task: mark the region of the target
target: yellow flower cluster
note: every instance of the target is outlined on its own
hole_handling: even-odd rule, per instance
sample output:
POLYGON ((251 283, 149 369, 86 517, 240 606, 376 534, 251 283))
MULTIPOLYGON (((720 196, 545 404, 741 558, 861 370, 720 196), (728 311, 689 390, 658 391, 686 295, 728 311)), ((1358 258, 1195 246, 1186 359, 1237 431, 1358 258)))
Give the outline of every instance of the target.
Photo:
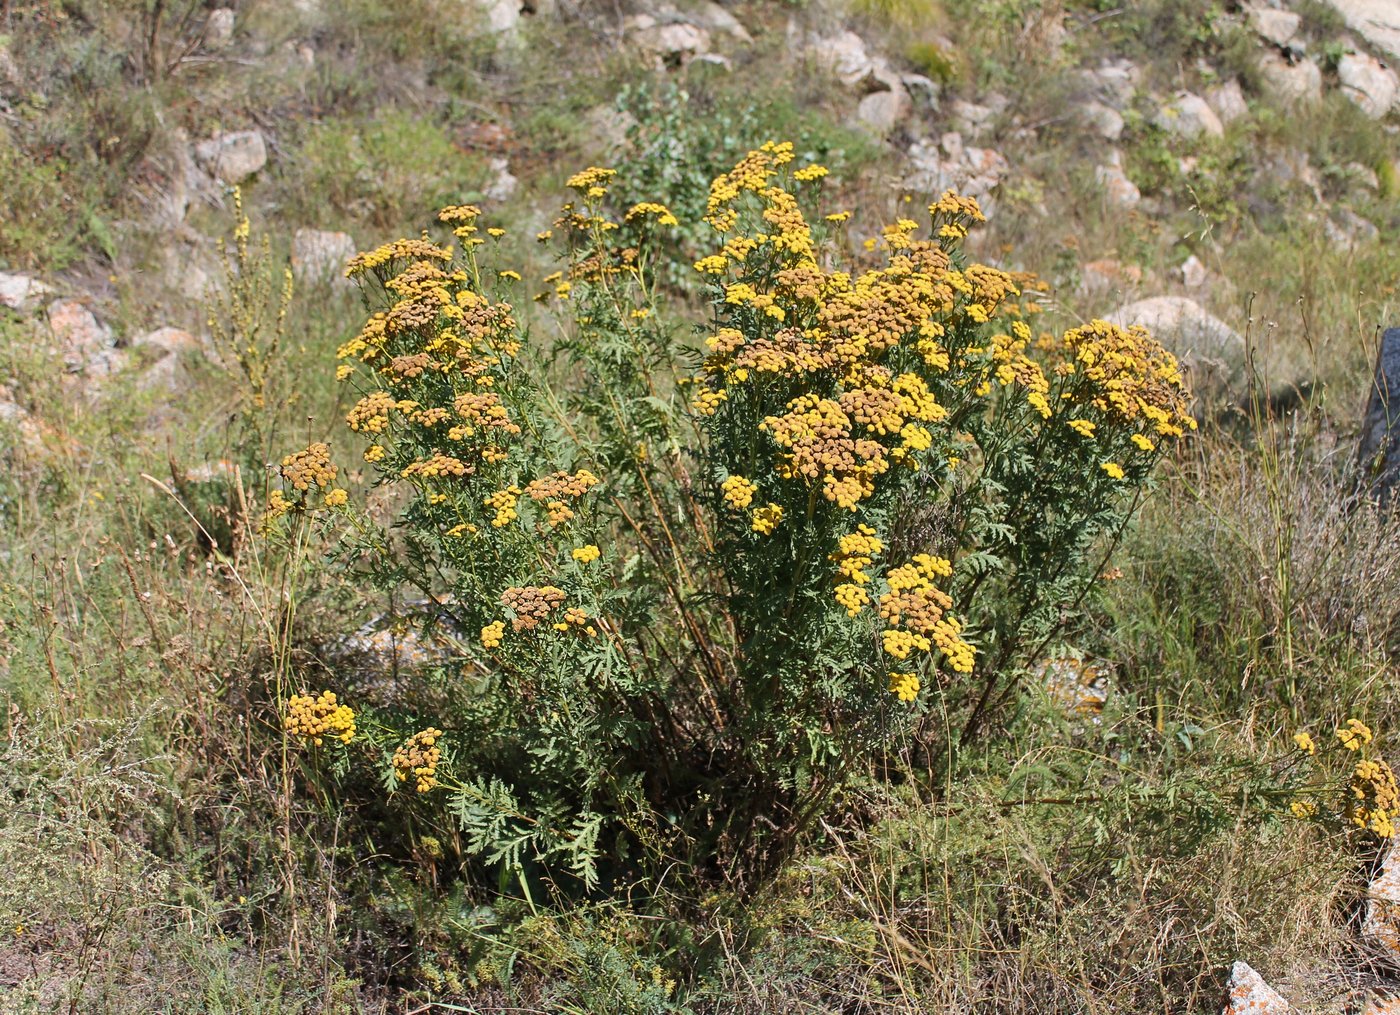
POLYGON ((849 617, 856 617, 870 601, 870 596, 863 586, 870 584, 871 578, 866 569, 871 567, 875 558, 883 552, 884 545, 872 527, 862 524, 856 531, 840 537, 837 550, 827 558, 837 565, 838 576, 834 599, 847 611, 849 617))
MULTIPOLYGON (((1179 437, 1198 426, 1189 413, 1189 398, 1176 358, 1139 327, 1125 329, 1099 319, 1069 331, 1052 347, 1062 358, 1056 369, 1063 376, 1082 381, 1086 388, 1075 401, 1090 404, 1106 417, 1137 430, 1149 428, 1160 436, 1179 437)), ((1154 444, 1140 432, 1133 441, 1141 450, 1150 451, 1154 444)))
POLYGON ((1395 774, 1384 760, 1363 759, 1357 763, 1351 777, 1350 788, 1353 799, 1351 814, 1353 824, 1386 839, 1396 834, 1395 820, 1400 819, 1400 789, 1397 785, 1395 774))
POLYGON ((597 560, 602 555, 599 547, 593 544, 589 544, 582 547, 576 548, 571 551, 571 555, 574 560, 582 564, 587 564, 597 560))
POLYGON ((911 703, 916 699, 922 683, 916 674, 892 672, 889 676, 889 690, 902 701, 911 703))
POLYGON ((504 632, 504 623, 498 620, 484 626, 481 630, 481 640, 484 647, 488 649, 497 648, 501 644, 504 632))
POLYGON ((1373 741, 1373 733, 1370 728, 1359 720, 1354 718, 1349 718, 1344 726, 1338 728, 1335 732, 1337 739, 1345 749, 1355 752, 1360 750, 1373 741))
POLYGON ((751 527, 753 531, 761 535, 770 535, 781 522, 784 516, 784 510, 780 505, 770 502, 765 506, 757 508, 752 512, 751 521, 751 527))
POLYGON ((575 512, 567 505, 566 500, 577 500, 582 497, 593 487, 599 483, 598 477, 585 468, 571 474, 566 471, 559 471, 545 477, 531 481, 525 488, 524 492, 532 501, 545 502, 547 523, 552 529, 575 517, 575 512))
POLYGON ((962 623, 947 613, 953 606, 951 598, 934 584, 934 579, 950 577, 952 573, 951 561, 921 553, 906 564, 893 569, 885 576, 889 591, 879 599, 879 614, 888 624, 883 636, 885 652, 898 659, 904 660, 915 650, 926 652, 935 647, 942 653, 951 669, 968 674, 973 669, 974 649, 961 638, 962 623))
POLYGON ((749 507, 757 490, 756 485, 749 480, 741 476, 730 476, 722 482, 721 489, 724 501, 732 510, 743 510, 749 507))
POLYGON ((663 205, 652 202, 643 202, 633 206, 625 215, 625 220, 630 222, 639 219, 644 219, 648 216, 654 218, 658 225, 667 226, 678 226, 679 222, 675 215, 663 205))
POLYGON ((392 762, 398 782, 407 782, 410 777, 414 778, 415 791, 421 794, 428 792, 437 785, 436 771, 441 759, 441 750, 437 745, 438 739, 443 735, 441 730, 430 727, 410 736, 406 742, 395 750, 392 762))
POLYGON ((318 695, 304 694, 294 695, 289 699, 284 720, 284 728, 289 734, 299 736, 318 746, 322 746, 324 738, 329 737, 345 744, 350 743, 355 734, 355 713, 350 707, 339 703, 335 693, 327 690, 318 695))

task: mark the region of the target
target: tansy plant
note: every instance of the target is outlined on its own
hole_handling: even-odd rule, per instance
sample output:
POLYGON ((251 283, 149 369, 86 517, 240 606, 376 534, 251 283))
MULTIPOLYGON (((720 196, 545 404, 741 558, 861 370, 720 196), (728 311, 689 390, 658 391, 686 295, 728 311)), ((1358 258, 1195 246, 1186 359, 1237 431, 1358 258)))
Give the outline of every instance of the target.
POLYGON ((1034 278, 967 261, 960 242, 983 217, 975 200, 945 193, 921 216, 888 225, 860 261, 845 255, 848 213, 810 214, 827 171, 794 164, 792 145, 768 143, 712 183, 705 219, 716 246, 693 267, 709 283, 710 311, 698 344, 660 302, 652 271, 677 220, 662 204, 616 201, 624 186, 612 170, 592 168, 568 180, 575 196, 540 240, 563 249, 560 270, 530 286, 491 255, 500 230, 483 229, 476 207, 445 208, 438 238, 400 240, 354 258, 348 270, 375 303, 363 329, 340 348, 339 378, 357 392, 347 420, 379 482, 401 490, 398 524, 382 532, 361 518, 339 557, 386 590, 419 589, 477 638, 458 694, 394 760, 399 775, 460 825, 465 850, 518 871, 567 868, 589 885, 610 870, 687 851, 750 872, 780 853, 871 760, 950 725, 917 721, 936 708, 972 734, 1084 598, 1158 459, 1194 425, 1176 361, 1144 332, 1096 321, 1060 335, 1038 332, 1034 278), (560 331, 551 343, 534 342, 521 322, 520 297, 545 303, 560 331))

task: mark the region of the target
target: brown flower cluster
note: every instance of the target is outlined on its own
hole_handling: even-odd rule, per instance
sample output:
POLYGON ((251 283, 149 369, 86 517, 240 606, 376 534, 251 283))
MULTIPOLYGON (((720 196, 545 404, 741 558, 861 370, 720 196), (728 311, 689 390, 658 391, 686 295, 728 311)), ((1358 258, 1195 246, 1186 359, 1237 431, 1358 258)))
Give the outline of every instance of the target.
POLYGON ((328 488, 334 483, 338 470, 331 462, 328 444, 316 441, 303 450, 288 455, 281 460, 280 473, 284 481, 297 491, 305 492, 313 487, 328 488))

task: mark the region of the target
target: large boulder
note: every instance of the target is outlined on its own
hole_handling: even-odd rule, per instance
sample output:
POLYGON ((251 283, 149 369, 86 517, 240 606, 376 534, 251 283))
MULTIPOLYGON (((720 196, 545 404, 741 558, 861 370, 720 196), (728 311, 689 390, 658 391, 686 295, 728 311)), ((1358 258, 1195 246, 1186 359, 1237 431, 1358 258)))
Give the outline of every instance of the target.
POLYGON ((1248 8, 1248 18, 1250 25, 1261 38, 1270 43, 1281 48, 1288 47, 1298 34, 1301 24, 1301 16, 1291 11, 1262 6, 1248 8))
POLYGON ((624 26, 629 40, 643 53, 648 55, 658 67, 682 67, 697 57, 710 53, 711 35, 707 28, 686 21, 664 16, 659 18, 649 14, 639 14, 627 19, 624 26))
POLYGON ((1400 93, 1400 81, 1395 72, 1373 57, 1365 54, 1349 53, 1342 56, 1337 67, 1337 71, 1342 93, 1373 119, 1382 119, 1396 104, 1397 97, 1400 93))
POLYGON ((977 199, 989 218, 995 209, 995 193, 1010 167, 1007 159, 994 149, 965 146, 959 133, 950 132, 944 134, 937 143, 926 141, 915 142, 908 152, 913 171, 900 184, 904 189, 936 198, 946 190, 953 189, 977 199))
POLYGON ((1210 90, 1204 97, 1223 125, 1227 126, 1231 123, 1247 116, 1249 109, 1239 79, 1232 79, 1210 90))
POLYGON ((62 357, 64 367, 68 374, 99 382, 120 370, 126 363, 126 352, 118 349, 110 329, 103 325, 83 302, 73 299, 59 299, 50 304, 48 310, 48 324, 55 343, 54 351, 62 357))
POLYGON ((1161 108, 1154 120, 1157 125, 1169 133, 1188 139, 1195 139, 1203 135, 1218 138, 1223 136, 1224 130, 1220 119, 1204 98, 1189 92, 1179 91, 1172 100, 1161 108))
POLYGON ((1081 71, 1083 81, 1090 94, 1121 112, 1130 105, 1139 85, 1141 73, 1138 67, 1126 59, 1105 61, 1098 68, 1081 71))
POLYGON ((1351 29, 1361 35, 1367 42, 1395 58, 1400 60, 1400 5, 1393 0, 1329 0, 1332 6, 1340 12, 1351 29))
POLYGON ((1322 93, 1322 76, 1319 66, 1310 59, 1303 57, 1292 61, 1286 56, 1277 52, 1268 52, 1259 61, 1259 71, 1271 90, 1289 103, 1309 103, 1319 101, 1322 93))
POLYGON ((209 173, 227 184, 239 184, 259 171, 267 164, 267 150, 265 140, 261 132, 255 129, 221 134, 197 144, 195 148, 195 160, 209 173))
POLYGON ((21 274, 0 273, 0 305, 22 314, 27 314, 34 310, 45 297, 52 294, 52 289, 42 282, 29 276, 21 274))
POLYGON ((138 377, 137 384, 144 389, 179 394, 189 390, 193 379, 189 366, 191 361, 205 356, 204 344, 191 333, 175 327, 163 327, 138 337, 132 343, 132 349, 148 364, 138 377))
POLYGON ((1096 182, 1103 188, 1105 196, 1109 204, 1121 208, 1135 207, 1141 200, 1141 193, 1139 189, 1127 175, 1123 168, 1121 151, 1110 150, 1108 160, 1095 168, 1096 182))
POLYGON ((1245 343, 1242 336, 1191 299, 1175 296, 1158 296, 1137 301, 1110 314, 1106 319, 1122 327, 1141 325, 1178 358, 1195 393, 1203 399, 1239 391, 1244 379, 1245 363, 1245 343))

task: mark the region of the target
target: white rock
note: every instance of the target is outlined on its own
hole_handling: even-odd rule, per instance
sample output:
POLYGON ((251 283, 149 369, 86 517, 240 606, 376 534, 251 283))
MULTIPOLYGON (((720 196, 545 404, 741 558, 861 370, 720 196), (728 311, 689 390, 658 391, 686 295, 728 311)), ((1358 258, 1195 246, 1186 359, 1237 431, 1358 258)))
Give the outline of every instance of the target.
POLYGON ((228 7, 219 7, 209 12, 206 22, 204 37, 205 44, 209 47, 215 49, 221 49, 227 47, 232 41, 235 24, 235 13, 233 9, 228 7))
POLYGON ((1367 890, 1367 904, 1362 926, 1363 933, 1387 952, 1392 961, 1400 959, 1400 856, 1393 845, 1386 850, 1380 868, 1367 890))
POLYGON ((909 97, 902 85, 897 83, 897 88, 872 92, 861 99, 857 111, 857 116, 862 125, 879 136, 885 136, 891 133, 894 129, 910 112, 911 104, 909 97))
POLYGON ((710 52, 710 32, 705 28, 685 22, 661 23, 651 16, 645 14, 629 18, 626 24, 628 36, 639 49, 653 57, 658 66, 682 66, 698 55, 710 52))
POLYGON ((1097 166, 1095 172, 1096 181, 1104 188, 1106 197, 1110 204, 1124 208, 1136 206, 1141 200, 1141 192, 1122 169, 1122 157, 1120 152, 1112 150, 1107 163, 1097 166))
POLYGON ((1329 0, 1332 6, 1341 13, 1351 29, 1361 35, 1372 45, 1386 52, 1395 59, 1400 59, 1400 5, 1393 0, 1329 0))
POLYGON ((610 105, 600 105, 591 109, 582 117, 589 134, 596 139, 603 153, 610 153, 627 145, 629 132, 639 125, 637 119, 629 112, 610 105))
POLYGON ((0 273, 0 305, 22 314, 29 314, 42 300, 53 292, 52 288, 32 277, 20 274, 0 273))
POLYGON ((875 70, 875 60, 870 54, 863 39, 852 31, 846 31, 830 37, 814 36, 808 38, 807 51, 815 62, 829 71, 848 87, 854 87, 871 77, 875 70))
POLYGON ((1339 61, 1337 71, 1342 93, 1373 119, 1383 118, 1393 107, 1400 92, 1400 81, 1395 73, 1375 58, 1365 54, 1347 53, 1339 61))
POLYGON ((510 173, 507 159, 502 157, 495 157, 490 160, 490 166, 494 179, 485 187, 484 196, 490 202, 503 203, 509 200, 517 191, 519 184, 519 179, 510 173))
POLYGON ((1282 996, 1269 986, 1259 973, 1243 961, 1236 961, 1233 965, 1227 987, 1226 1003, 1221 1015, 1290 1015, 1292 1009, 1282 996))
POLYGON ((1098 69, 1083 71, 1083 79, 1092 92, 1120 112, 1130 104, 1137 90, 1141 71, 1130 61, 1121 59, 1103 63, 1098 69))
POLYGON ((977 199, 985 215, 990 218, 995 210, 996 191, 1010 167, 1007 159, 994 149, 965 146, 959 133, 949 132, 944 134, 936 144, 930 141, 917 141, 910 147, 909 156, 913 171, 900 183, 904 189, 936 198, 946 190, 953 189, 977 199))
POLYGON ((195 148, 195 158, 208 172, 229 185, 240 183, 263 168, 267 161, 266 143, 261 132, 256 130, 222 134, 197 144, 195 148))
POLYGON ((1189 288, 1199 288, 1205 285, 1208 280, 1208 273, 1205 266, 1196 255, 1192 254, 1178 269, 1183 285, 1189 288))
POLYGON ((473 0, 476 6, 487 30, 494 34, 506 32, 516 27, 521 17, 521 0, 473 0))
POLYGON ((348 233, 303 228, 296 231, 293 237, 291 252, 291 264, 294 276, 300 280, 312 282, 343 278, 346 261, 358 251, 353 238, 348 233))
POLYGON ((1124 118, 1111 107, 1099 101, 1092 101, 1076 108, 1076 116, 1079 122, 1096 136, 1105 140, 1116 141, 1121 137, 1125 126, 1124 118))
POLYGON ((62 356, 65 368, 69 373, 100 379, 115 373, 125 364, 126 354, 116 348, 110 329, 100 323, 90 309, 79 300, 59 299, 48 306, 48 324, 56 344, 55 351, 62 356))
POLYGON ((184 330, 172 327, 163 327, 135 339, 132 344, 133 348, 142 352, 144 358, 151 361, 138 379, 138 385, 145 390, 162 389, 175 394, 189 389, 192 378, 186 363, 190 357, 204 354, 203 345, 195 336, 184 330))
POLYGON ((910 96, 911 101, 916 107, 936 111, 939 107, 941 88, 938 83, 923 75, 913 74, 903 74, 899 79, 901 84, 910 96))
POLYGON ((1276 52, 1265 53, 1259 62, 1259 69, 1269 88, 1288 103, 1315 102, 1320 100, 1322 92, 1322 76, 1318 65, 1308 58, 1299 59, 1296 63, 1290 63, 1286 57, 1276 52))
POLYGON ((1218 138, 1223 136, 1224 130, 1220 119, 1204 99, 1190 92, 1181 91, 1176 94, 1172 102, 1161 108, 1154 120, 1158 126, 1172 134, 1189 139, 1193 139, 1205 135, 1218 138))
POLYGON ((1379 178, 1375 170, 1358 162, 1353 162, 1344 167, 1347 173, 1356 183, 1365 188, 1372 191, 1378 190, 1380 185, 1379 178))
POLYGON ((1301 22, 1301 16, 1290 11, 1261 6, 1248 9, 1249 24, 1260 37, 1278 47, 1286 47, 1297 35, 1301 22))
POLYGON ((713 0, 706 1, 685 10, 684 18, 694 24, 714 32, 727 34, 742 42, 751 42, 752 38, 747 30, 737 18, 713 0))
POLYGON ((1206 99, 1224 126, 1248 116, 1248 106, 1238 79, 1231 80, 1214 88, 1207 93, 1206 99))
POLYGON ((1157 296, 1138 301, 1111 314, 1107 319, 1120 326, 1141 325, 1176 356, 1190 376, 1194 390, 1201 396, 1234 388, 1243 376, 1245 349, 1244 339, 1224 322, 1209 313, 1193 300, 1176 296, 1157 296))

